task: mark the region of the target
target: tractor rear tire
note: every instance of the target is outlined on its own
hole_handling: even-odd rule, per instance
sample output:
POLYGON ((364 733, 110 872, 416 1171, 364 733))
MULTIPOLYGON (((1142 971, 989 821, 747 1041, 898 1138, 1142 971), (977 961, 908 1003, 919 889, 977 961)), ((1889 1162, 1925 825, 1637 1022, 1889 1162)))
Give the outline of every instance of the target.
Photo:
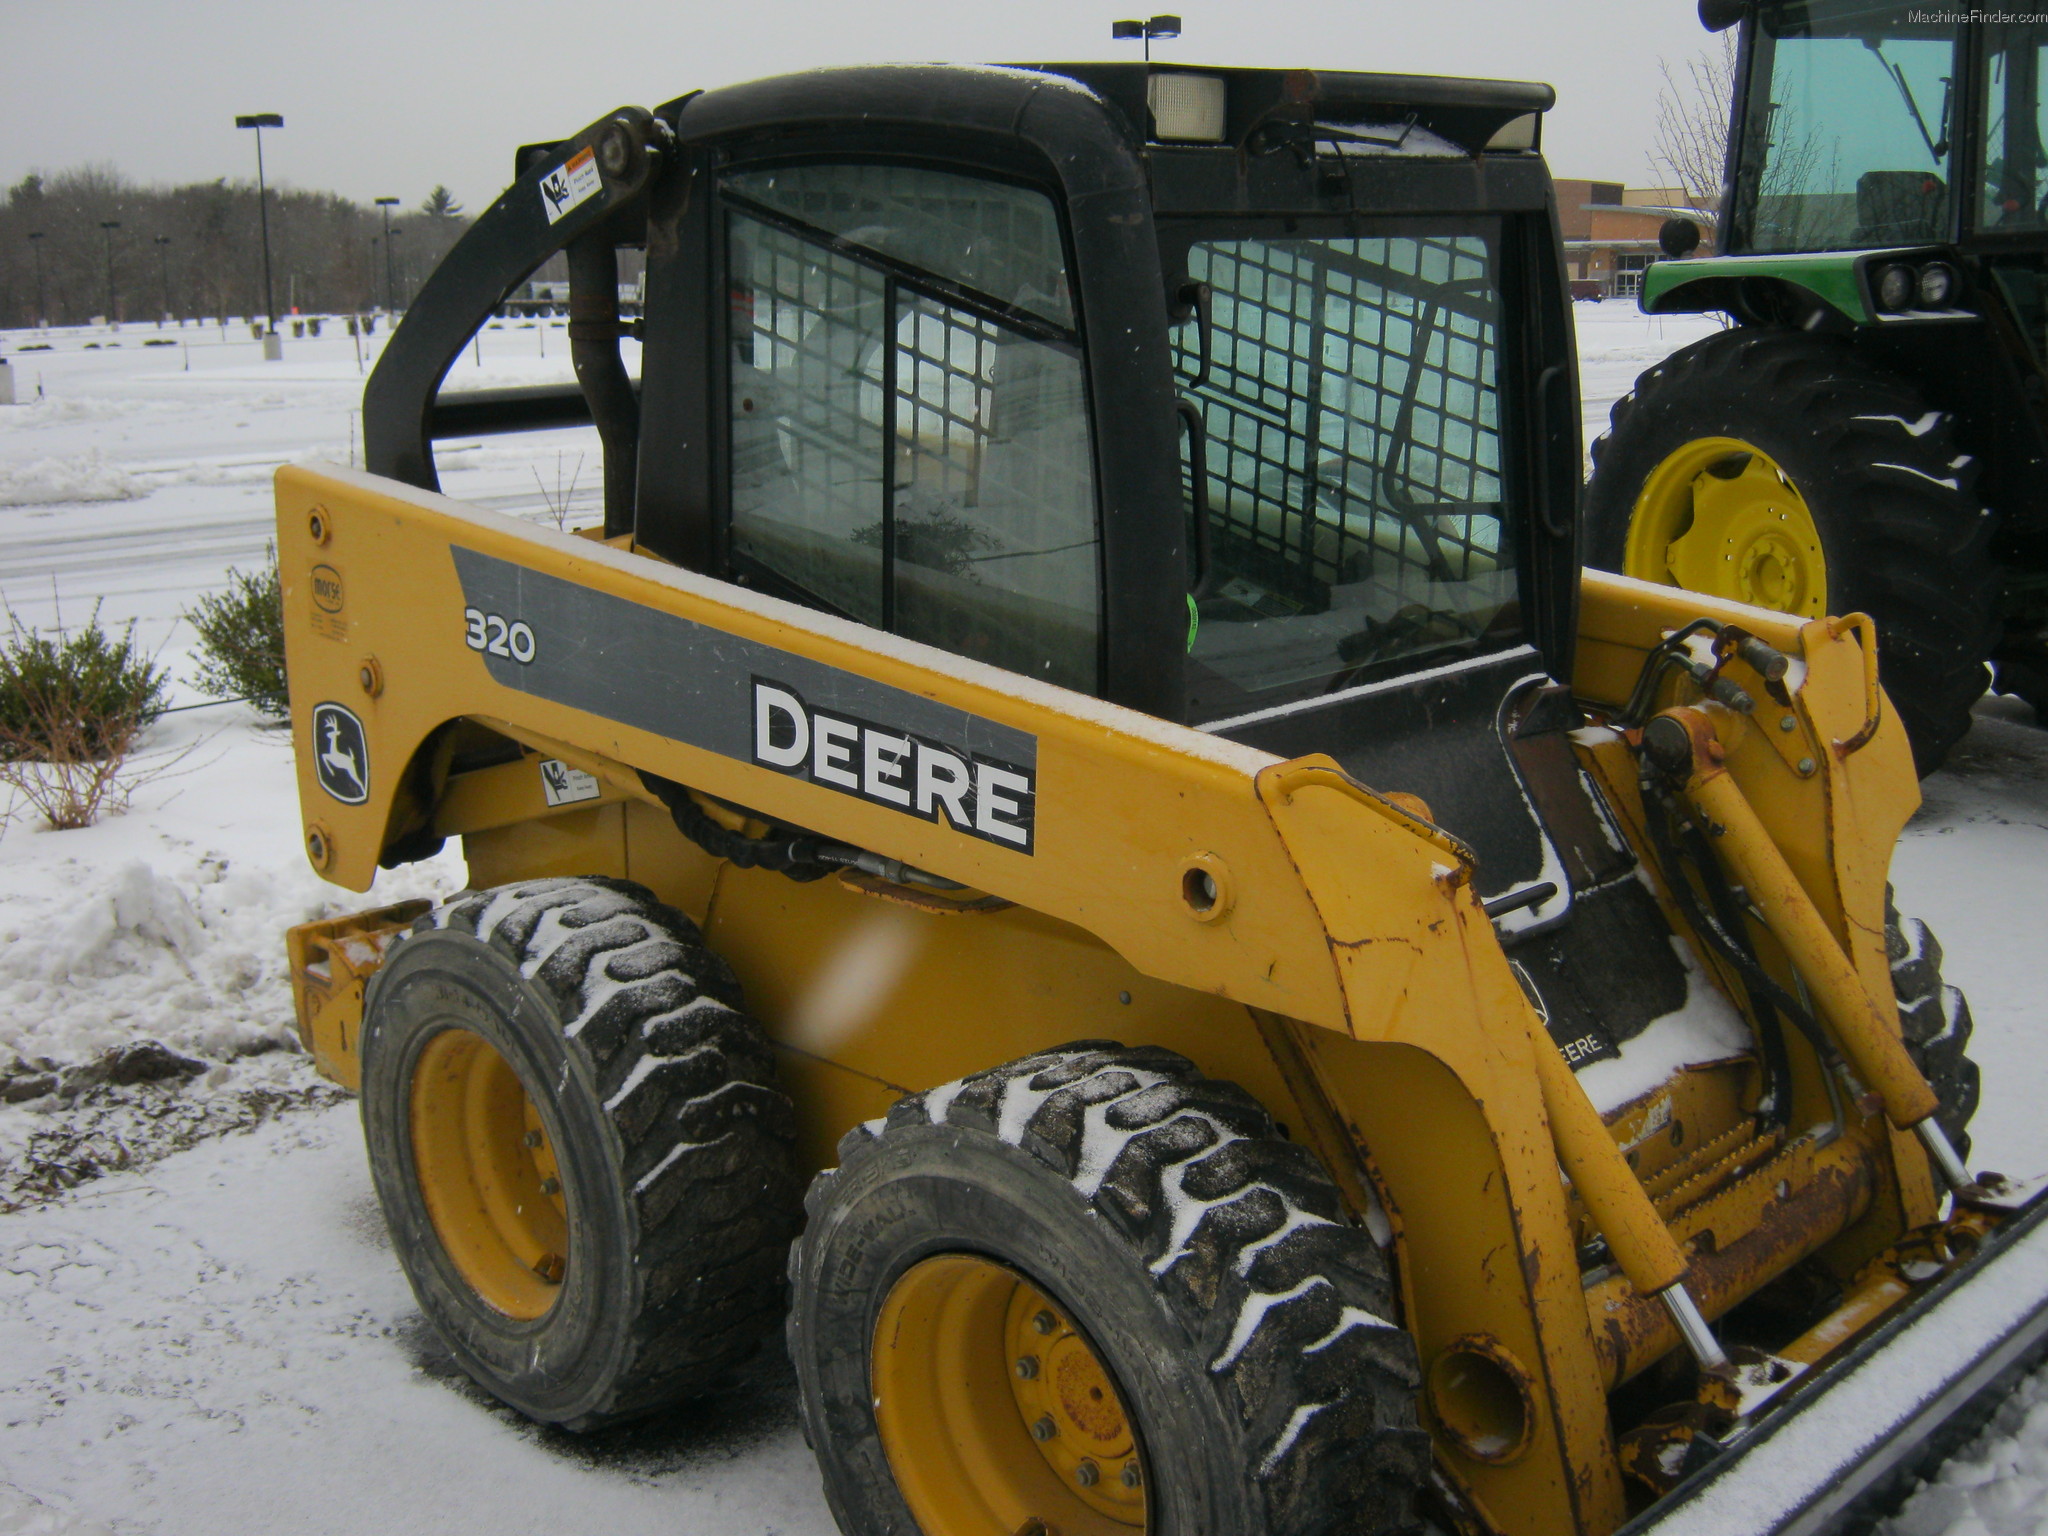
POLYGON ((1986 662, 2000 635, 2000 586, 1990 552, 1994 521, 1976 493, 1977 463, 1955 445, 1955 422, 1903 379, 1872 366, 1845 342, 1796 332, 1741 327, 1697 341, 1645 372, 1611 410, 1610 428, 1592 446, 1593 472, 1585 497, 1586 561, 1600 568, 1809 616, 1869 612, 1880 630, 1882 679, 1907 731, 1921 775, 1933 771, 1969 728, 1971 706, 1988 685, 1986 662), (1758 465, 1751 500, 1769 497, 1777 475, 1791 491, 1782 508, 1717 499, 1705 541, 1684 558, 1675 553, 1693 529, 1696 488, 1743 479, 1749 463, 1758 465), (1685 581, 1672 572, 1673 560, 1718 579, 1685 581))
POLYGON ((1885 940, 1906 1049, 1940 1101, 1935 1117, 1960 1155, 1967 1155, 1970 1143, 1967 1128, 1980 1100, 1980 1071, 1967 1052, 1974 1026, 1967 998, 1958 988, 1944 983, 1941 972, 1943 953, 1938 941, 1923 922, 1901 918, 1887 896, 1885 940))
POLYGON ((816 1448, 829 1504, 846 1536, 1007 1536, 1044 1527, 1068 1536, 1191 1536, 1223 1530, 1247 1536, 1373 1535, 1411 1529, 1431 1452, 1417 1422, 1418 1370, 1413 1340, 1397 1323, 1388 1260, 1364 1229, 1348 1222, 1329 1174, 1237 1086, 1206 1079, 1186 1059, 1164 1050, 1083 1041, 909 1097, 840 1142, 841 1166, 813 1182, 806 1233, 792 1249, 789 1340, 808 1440, 816 1448))
POLYGON ((705 949, 694 923, 640 887, 616 879, 543 879, 460 896, 423 916, 372 979, 362 1035, 362 1114, 373 1177, 395 1249, 421 1308, 466 1371, 485 1389, 530 1418, 575 1430, 595 1429, 717 1386, 779 1320, 786 1250, 799 1216, 790 1101, 775 1087, 772 1052, 728 968, 705 949))

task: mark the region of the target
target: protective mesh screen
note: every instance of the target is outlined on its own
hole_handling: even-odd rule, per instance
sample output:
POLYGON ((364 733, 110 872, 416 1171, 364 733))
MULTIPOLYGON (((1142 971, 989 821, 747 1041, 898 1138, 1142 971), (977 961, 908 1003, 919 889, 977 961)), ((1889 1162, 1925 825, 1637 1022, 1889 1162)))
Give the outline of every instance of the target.
MULTIPOLYGON (((1498 315, 1491 239, 1477 234, 1200 242, 1189 253, 1189 276, 1211 287, 1207 378, 1189 389, 1206 426, 1210 567, 1202 584, 1195 658, 1212 674, 1206 690, 1216 707, 1242 706, 1276 690, 1300 693, 1424 651, 1495 637, 1514 619, 1515 563, 1504 533, 1498 315)), ((1190 322, 1175 331, 1176 366, 1185 381, 1200 367, 1200 330, 1190 322)))
MULTIPOLYGON (((1097 681, 1099 617, 1098 537, 1086 392, 1078 350, 928 292, 920 280, 735 210, 729 222, 734 315, 731 400, 733 545, 735 552, 826 605, 871 624, 1070 687, 1092 691, 1097 681)), ((862 245, 889 242, 887 229, 858 230, 862 245)), ((983 251, 977 259, 993 270, 999 254, 983 251)))

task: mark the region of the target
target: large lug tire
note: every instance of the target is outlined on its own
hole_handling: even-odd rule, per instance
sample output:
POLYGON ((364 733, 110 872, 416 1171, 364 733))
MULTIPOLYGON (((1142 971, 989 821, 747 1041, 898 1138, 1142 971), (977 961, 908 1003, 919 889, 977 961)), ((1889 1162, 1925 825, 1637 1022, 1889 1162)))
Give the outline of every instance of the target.
POLYGON ((812 1184, 806 1233, 792 1249, 789 1340, 808 1438, 817 1452, 829 1502, 846 1536, 1010 1536, 1038 1522, 1067 1536, 1307 1535, 1409 1531, 1430 1451, 1415 1414, 1420 1381, 1412 1339, 1398 1326, 1387 1258, 1345 1215, 1328 1173, 1239 1088, 1204 1077, 1173 1052, 1082 1042, 910 1097, 841 1141, 841 1166, 812 1184))
POLYGON ((1941 1104, 1935 1118, 1961 1155, 1967 1153, 1970 1143, 1966 1128, 1980 1100, 1980 1072, 1967 1052, 1974 1025, 1967 1000, 1960 990, 1943 982, 1941 971, 1942 949, 1930 930, 1918 919, 1902 919, 1887 897, 1885 938, 1905 1046, 1941 1104))
POLYGON ((1682 349, 1646 372, 1612 409, 1609 431, 1595 442, 1584 519, 1590 565, 1806 616, 1868 611, 1879 624, 1883 681, 1906 727, 1921 774, 1932 771, 1968 729, 1971 706, 1988 684, 1985 664, 2000 634, 2000 586, 1990 553, 1994 521, 1976 494, 1977 464, 1955 442, 1953 416, 1933 409, 1910 384, 1867 363, 1845 342, 1800 333, 1742 328, 1717 334, 1682 349))
POLYGON ((786 1250, 799 1216, 789 1100, 775 1087, 772 1052, 728 968, 707 951, 690 919, 623 880, 544 879, 461 896, 423 917, 372 980, 362 1039, 362 1116, 376 1188, 396 1251, 421 1308, 469 1374, 491 1393, 533 1419, 582 1431, 633 1416, 706 1389, 752 1352, 780 1315, 786 1250))

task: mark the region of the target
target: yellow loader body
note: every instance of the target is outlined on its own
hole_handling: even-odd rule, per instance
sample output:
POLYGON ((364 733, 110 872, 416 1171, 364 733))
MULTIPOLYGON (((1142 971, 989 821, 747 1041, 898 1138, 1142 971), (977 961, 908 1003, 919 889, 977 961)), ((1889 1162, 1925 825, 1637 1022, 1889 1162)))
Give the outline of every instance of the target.
MULTIPOLYGON (((1358 1220, 1384 1224, 1425 1377, 1423 1408, 1443 1476, 1476 1518, 1509 1533, 1609 1532, 1631 1512, 1609 1394, 1675 1349, 1679 1335, 1652 1293, 1685 1275, 1711 1318, 1814 1252, 1848 1290, 1849 1329, 1875 1313, 1857 1278, 1873 1258, 1940 1213, 1927 1157, 1870 1092, 1837 1116, 1834 1136, 1755 1133, 1744 1061, 1692 1062, 1603 1118, 1579 1089, 1472 887, 1473 855, 1428 818, 1431 783, 1358 784, 1326 756, 1286 760, 704 577, 609 542, 560 534, 356 471, 294 466, 277 478, 288 665, 307 853, 326 879, 361 892, 387 853, 459 837, 475 889, 546 875, 620 875, 696 919, 774 1040, 806 1170, 830 1166, 838 1137, 907 1094, 1078 1038, 1168 1047, 1249 1091, 1331 1170, 1358 1220), (686 786, 723 826, 798 826, 879 856, 883 867, 802 883, 714 858, 678 831, 660 786, 686 786), (1602 1237, 1614 1261, 1587 1269, 1581 1252, 1602 1237), (802 735, 808 779, 786 771, 802 735), (890 877, 905 865, 949 884, 890 877)), ((1785 697, 1747 718, 1707 703, 1714 766, 1749 809, 1877 1018, 1898 1033, 1884 933, 1888 853, 1919 799, 1906 740, 1877 688, 1869 630, 1856 620, 1796 621, 1588 570, 1580 589, 1575 697, 1595 709, 1618 710, 1662 637, 1702 613, 1739 623, 1794 660, 1785 697)), ((324 1073, 352 1085, 363 979, 409 912, 295 931, 302 1027, 324 1073)), ((1578 763, 1651 870, 1631 743, 1611 729, 1577 733, 1578 763)), ((1795 1127, 1829 1119, 1827 1075, 1805 1054, 1794 1059, 1795 1127)), ((1694 963, 1732 994, 1727 967, 1694 935, 1694 963)), ((1820 1360, 1826 1324, 1777 1352, 1820 1360)), ((1792 959, 1767 948, 1764 963, 1797 986, 1792 959)), ((1670 891, 1657 890, 1674 932, 1689 931, 1670 891)))

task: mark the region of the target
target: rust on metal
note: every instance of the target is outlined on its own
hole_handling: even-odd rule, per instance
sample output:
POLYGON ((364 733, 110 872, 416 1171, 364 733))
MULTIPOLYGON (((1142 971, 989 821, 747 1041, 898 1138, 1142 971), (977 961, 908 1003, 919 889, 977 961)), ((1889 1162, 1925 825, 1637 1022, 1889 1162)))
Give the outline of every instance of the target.
MULTIPOLYGON (((1844 1141, 1815 1160, 1809 1171, 1791 1176, 1791 1191, 1779 1198, 1774 1185, 1783 1174, 1776 1164, 1767 1165, 1719 1198, 1753 1204, 1752 1220, 1726 1223, 1736 1235, 1723 1242, 1712 1224, 1696 1233, 1686 1283, 1705 1315, 1713 1318, 1825 1244, 1864 1212, 1874 1195, 1877 1180, 1866 1147, 1844 1141)), ((1587 1300, 1600 1365, 1609 1388, 1627 1381, 1682 1343, 1662 1303, 1633 1289, 1622 1275, 1612 1275, 1588 1287, 1587 1300)), ((1712 1203, 1701 1214, 1712 1216, 1712 1203)))

